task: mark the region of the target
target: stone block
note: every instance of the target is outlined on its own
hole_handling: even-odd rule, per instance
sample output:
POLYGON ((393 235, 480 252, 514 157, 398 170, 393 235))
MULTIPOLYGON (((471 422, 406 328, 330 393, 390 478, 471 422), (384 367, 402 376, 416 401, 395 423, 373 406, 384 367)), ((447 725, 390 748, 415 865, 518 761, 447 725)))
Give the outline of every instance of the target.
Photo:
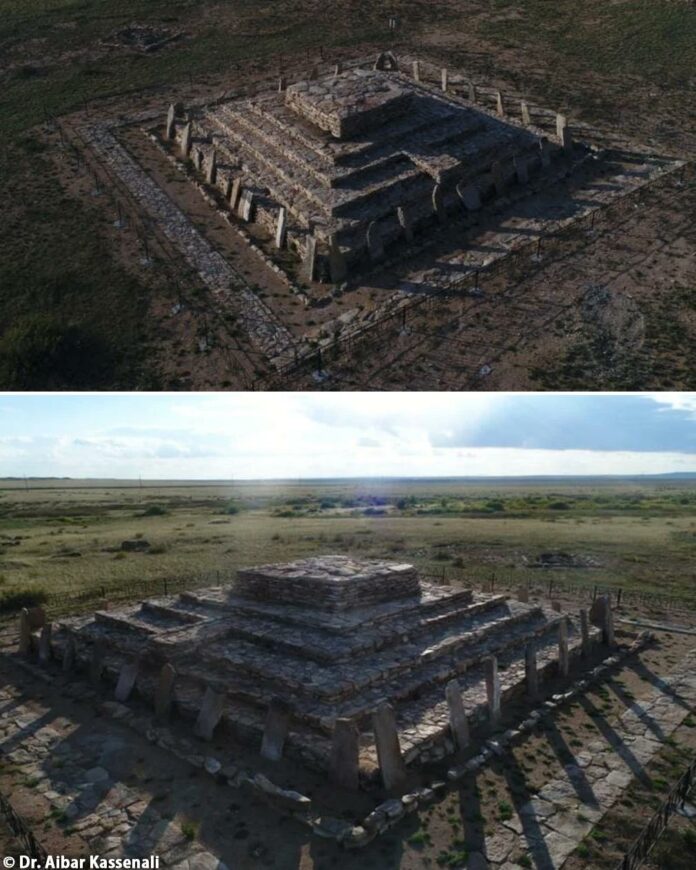
POLYGON ((334 725, 329 766, 329 777, 331 781, 342 787, 355 791, 359 785, 359 731, 356 724, 352 719, 344 718, 337 718, 334 725))
POLYGON ((202 739, 208 741, 212 740, 215 729, 218 724, 223 712, 225 698, 223 694, 216 691, 208 686, 204 694, 201 706, 194 728, 194 733, 202 739))
POLYGON ((520 110, 522 123, 526 126, 531 126, 531 117, 528 105, 526 101, 521 101, 520 106, 520 110))
POLYGON ((448 72, 447 68, 442 68, 441 73, 441 90, 446 93, 448 89, 448 72))
POLYGON ((502 94, 499 90, 496 95, 496 113, 501 117, 505 117, 506 112, 505 107, 504 99, 502 94))
POLYGON ((449 716, 449 722, 452 736, 458 749, 464 749, 469 745, 470 739, 468 718, 465 711, 462 696, 461 688, 457 680, 452 680, 447 683, 445 692, 449 716))
POLYGON ((497 728, 501 720, 501 686, 498 668, 497 657, 491 656, 485 660, 485 674, 489 721, 491 727, 497 728))
POLYGON ((289 726, 289 708, 283 700, 276 698, 271 701, 267 713, 260 752, 261 756, 271 761, 279 761, 282 757, 289 726))
POLYGON ((316 264, 316 251, 317 245, 316 238, 311 235, 307 237, 306 250, 303 263, 303 271, 305 280, 311 283, 314 279, 316 264))
POLYGON ((242 189, 242 178, 238 176, 232 182, 229 200, 230 209, 233 213, 238 205, 242 189))
POLYGON ((129 661, 125 661, 122 665, 119 672, 119 676, 115 690, 114 695, 115 700, 120 703, 124 703, 130 696, 135 684, 139 668, 139 664, 137 659, 129 661))
POLYGON ((281 206, 279 209, 276 225, 275 234, 275 245, 277 249, 283 249, 286 243, 287 227, 287 211, 285 207, 281 206))
POLYGON ((176 113, 174 104, 171 104, 168 110, 166 122, 166 139, 172 141, 175 137, 175 121, 176 113))
POLYGON ((398 791, 404 788, 407 778, 407 769, 401 751, 394 710, 388 702, 381 702, 373 714, 373 728, 379 763, 383 782, 386 789, 390 791, 398 791))
POLYGON ((52 627, 52 623, 46 623, 41 630, 38 649, 38 660, 41 665, 45 666, 49 664, 52 656, 51 651, 52 627))
POLYGON ((192 126, 190 121, 185 124, 183 129, 181 141, 181 154, 184 159, 188 158, 190 156, 192 140, 192 126))

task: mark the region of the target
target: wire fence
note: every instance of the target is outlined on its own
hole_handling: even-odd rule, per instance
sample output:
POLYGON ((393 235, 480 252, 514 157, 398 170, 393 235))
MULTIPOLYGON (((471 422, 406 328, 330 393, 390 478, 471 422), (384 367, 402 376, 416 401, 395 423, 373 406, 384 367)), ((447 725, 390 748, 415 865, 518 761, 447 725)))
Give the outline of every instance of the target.
POLYGON ((36 838, 26 822, 14 809, 10 803, 4 795, 0 794, 0 811, 3 815, 8 826, 14 835, 20 842, 23 849, 24 855, 34 858, 38 862, 37 866, 41 867, 45 865, 47 854, 45 850, 36 838))
POLYGON ((672 790, 660 809, 653 816, 634 843, 616 866, 615 870, 637 870, 649 855, 656 843, 667 827, 671 817, 688 798, 696 785, 696 759, 690 765, 672 790))

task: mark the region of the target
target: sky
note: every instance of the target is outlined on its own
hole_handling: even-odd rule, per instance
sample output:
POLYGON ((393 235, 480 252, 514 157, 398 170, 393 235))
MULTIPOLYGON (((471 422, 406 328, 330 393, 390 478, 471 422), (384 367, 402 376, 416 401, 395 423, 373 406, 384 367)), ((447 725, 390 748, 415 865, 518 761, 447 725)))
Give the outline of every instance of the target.
POLYGON ((466 393, 313 393, 144 394, 21 395, 0 393, 0 477, 142 478, 147 479, 238 479, 396 476, 400 477, 637 474, 696 472, 696 393, 627 394, 621 395, 466 393))

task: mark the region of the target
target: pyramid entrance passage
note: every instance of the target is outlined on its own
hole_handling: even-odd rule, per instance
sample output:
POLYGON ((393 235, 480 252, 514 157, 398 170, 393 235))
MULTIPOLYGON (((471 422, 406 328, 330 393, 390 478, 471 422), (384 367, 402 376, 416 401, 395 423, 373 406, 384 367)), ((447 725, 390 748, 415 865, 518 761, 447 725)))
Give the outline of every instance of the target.
MULTIPOLYGON (((194 732, 208 740, 216 728, 223 728, 267 759, 291 758, 312 769, 331 772, 334 743, 346 728, 359 730, 359 760, 356 755, 353 780, 370 783, 381 765, 375 734, 375 717, 380 709, 397 733, 403 764, 413 766, 442 758, 454 751, 450 704, 453 693, 458 693, 471 724, 488 719, 491 657, 501 673, 495 697, 503 700, 524 690, 531 648, 540 675, 560 668, 559 659, 580 656, 584 635, 576 619, 537 604, 425 581, 413 565, 338 555, 324 555, 288 563, 257 566, 238 571, 234 584, 188 591, 61 621, 52 633, 53 656, 111 680, 122 702, 132 691, 153 706, 158 716, 176 715, 195 722, 194 732)), ((597 630, 592 627, 584 642, 597 639, 597 630)))

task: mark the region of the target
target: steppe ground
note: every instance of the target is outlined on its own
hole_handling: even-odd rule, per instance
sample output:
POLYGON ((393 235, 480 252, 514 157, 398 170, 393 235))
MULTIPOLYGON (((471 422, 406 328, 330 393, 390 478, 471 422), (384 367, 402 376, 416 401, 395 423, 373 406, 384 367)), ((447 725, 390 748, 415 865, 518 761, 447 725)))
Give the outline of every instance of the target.
MULTIPOLYGON (((385 6, 341 0, 337 3, 193 0, 107 3, 98 0, 3 0, 0 21, 0 132, 3 138, 0 173, 4 210, 0 264, 0 386, 15 388, 225 388, 268 384, 270 373, 259 360, 240 378, 252 352, 245 336, 221 315, 194 277, 180 270, 186 288, 174 287, 169 270, 141 267, 142 244, 133 232, 114 228, 114 205, 108 197, 90 196, 94 182, 85 170, 71 172, 50 119, 83 118, 188 100, 276 73, 280 62, 299 70, 320 59, 362 57, 392 43, 396 51, 416 52, 543 106, 566 112, 573 123, 594 125, 608 135, 667 156, 690 158, 696 142, 693 96, 696 61, 696 7, 684 0, 590 0, 586 2, 534 0, 393 0, 385 6), (160 50, 148 53, 132 49, 127 28, 136 23, 179 36, 160 50), (386 21, 395 13, 401 22, 393 42, 386 21), (186 302, 183 316, 170 313, 177 300, 186 302)), ((558 260, 550 255, 534 273, 506 275, 487 282, 485 299, 466 301, 466 312, 447 307, 416 324, 404 348, 390 347, 387 356, 373 350, 335 364, 330 388, 578 388, 687 388, 694 385, 695 292, 694 175, 687 172, 683 186, 660 188, 616 224, 603 225, 596 239, 558 260), (483 363, 490 371, 483 381, 474 376, 483 363), (600 285, 603 304, 593 304, 600 285)), ((225 238, 200 203, 191 204, 195 217, 218 242, 225 238)), ((274 386, 316 388, 314 379, 301 377, 274 386)), ((240 254, 237 266, 253 284, 256 268, 240 254)), ((384 288, 378 283, 368 289, 377 305, 384 288)), ((282 306, 273 287, 265 287, 266 298, 282 306)), ((295 315, 311 321, 312 310, 295 315)))
MULTIPOLYGON (((487 587, 495 576, 496 588, 530 585, 534 600, 547 600, 550 579, 567 609, 581 607, 577 591, 610 584, 623 587, 625 599, 616 617, 640 617, 694 628, 694 548, 696 544, 696 485, 693 481, 535 482, 374 481, 293 482, 139 486, 138 482, 3 481, 0 496, 2 606, 8 617, 27 596, 43 597, 50 616, 127 596, 139 598, 174 583, 224 581, 238 566, 320 552, 345 552, 414 561, 430 576, 487 587), (123 540, 148 540, 148 552, 121 551, 123 540)), ((236 793, 223 791, 202 774, 191 774, 181 764, 86 705, 62 698, 60 687, 22 676, 20 702, 37 718, 65 731, 65 743, 93 753, 97 734, 133 740, 129 757, 101 759, 113 779, 141 792, 150 820, 166 820, 234 867, 298 870, 464 867, 467 853, 498 831, 506 838, 519 806, 581 752, 585 741, 600 738, 616 743, 617 716, 659 687, 661 681, 696 645, 693 635, 657 631, 657 643, 615 670, 605 683, 555 713, 552 720, 477 777, 355 855, 308 836, 301 827, 236 793)), ((689 714, 651 762, 640 769, 621 800, 583 840, 569 860, 568 868, 613 868, 696 753, 696 720, 689 714)), ((5 763, 0 772, 0 784, 53 853, 83 848, 73 825, 36 792, 36 779, 24 772, 26 766, 5 763)), ((650 870, 688 870, 696 858, 694 823, 677 816, 645 865, 650 870)), ((639 629, 618 621, 618 641, 629 643, 639 629)), ((5 659, 0 666, 10 685, 19 678, 15 665, 5 659)), ((325 786, 313 784, 316 800, 332 800, 325 786)), ((210 750, 222 756, 230 747, 226 740, 217 740, 210 750)), ((62 780, 58 763, 47 768, 53 783, 62 780)), ((530 867, 521 842, 518 866, 530 867)))

